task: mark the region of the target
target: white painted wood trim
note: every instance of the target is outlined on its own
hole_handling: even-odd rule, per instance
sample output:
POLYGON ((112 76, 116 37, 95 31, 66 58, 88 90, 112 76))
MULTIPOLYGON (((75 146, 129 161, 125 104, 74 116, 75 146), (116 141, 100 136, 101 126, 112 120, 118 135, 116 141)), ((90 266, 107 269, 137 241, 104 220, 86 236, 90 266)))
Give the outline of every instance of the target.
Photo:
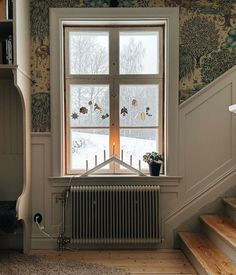
POLYGON ((191 207, 197 201, 202 198, 203 194, 205 198, 206 194, 210 194, 213 188, 224 182, 228 177, 233 176, 236 172, 236 166, 234 166, 228 171, 224 174, 222 175, 213 182, 212 182, 210 186, 206 186, 203 190, 201 190, 193 197, 188 200, 182 205, 179 207, 173 210, 173 212, 168 215, 165 219, 165 222, 175 218, 179 216, 179 214, 186 210, 186 208, 191 207))
POLYGON ((12 66, 12 70, 14 78, 14 84, 20 94, 23 113, 23 188, 22 193, 18 199, 16 208, 18 217, 21 221, 22 219, 24 240, 23 248, 25 253, 28 253, 30 249, 31 227, 31 221, 30 217, 31 207, 31 139, 31 91, 30 60, 30 0, 18 1, 14 0, 13 5, 13 23, 14 65, 12 66))
POLYGON ((179 8, 115 8, 117 9, 110 8, 100 9, 92 8, 89 9, 85 8, 50 8, 50 59, 51 99, 52 121, 51 125, 52 133, 52 176, 62 176, 64 172, 63 139, 63 112, 64 108, 63 91, 64 87, 63 78, 64 73, 62 64, 63 54, 63 43, 62 38, 63 24, 75 23, 77 21, 88 24, 92 22, 97 24, 100 21, 108 23, 116 22, 124 20, 130 24, 134 21, 141 20, 147 24, 161 19, 166 25, 166 31, 165 35, 167 43, 166 48, 166 73, 165 71, 166 105, 165 111, 166 121, 165 125, 166 133, 165 149, 166 155, 165 161, 166 175, 178 175, 177 159, 178 155, 178 141, 177 137, 178 127, 178 93, 179 47, 179 8))

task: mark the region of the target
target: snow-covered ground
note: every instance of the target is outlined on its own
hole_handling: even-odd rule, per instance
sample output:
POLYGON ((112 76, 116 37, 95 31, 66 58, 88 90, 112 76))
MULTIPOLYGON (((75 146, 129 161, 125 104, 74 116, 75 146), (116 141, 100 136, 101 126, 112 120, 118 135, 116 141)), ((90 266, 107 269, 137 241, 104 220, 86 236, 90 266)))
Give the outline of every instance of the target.
MULTIPOLYGON (((97 162, 98 164, 104 161, 104 149, 106 152, 106 159, 110 158, 109 157, 109 136, 104 134, 94 134, 78 132, 72 132, 72 141, 77 141, 81 146, 77 151, 72 154, 72 169, 86 169, 86 160, 88 160, 88 168, 90 169, 95 166, 95 155, 97 155, 97 162)), ((121 143, 121 150, 123 150, 124 161, 130 164, 130 155, 132 155, 132 166, 138 169, 139 165, 139 160, 141 160, 141 168, 147 169, 148 167, 146 163, 142 161, 142 156, 147 152, 156 151, 156 140, 148 140, 139 138, 121 137, 120 141, 121 143)))

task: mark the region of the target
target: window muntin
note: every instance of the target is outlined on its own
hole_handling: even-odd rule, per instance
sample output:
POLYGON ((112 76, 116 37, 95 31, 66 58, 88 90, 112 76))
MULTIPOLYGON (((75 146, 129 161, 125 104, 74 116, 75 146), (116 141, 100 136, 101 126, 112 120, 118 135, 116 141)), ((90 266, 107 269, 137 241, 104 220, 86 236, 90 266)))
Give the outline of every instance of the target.
MULTIPOLYGON (((89 169, 95 166, 95 154, 98 164, 104 160, 104 151, 107 159, 113 152, 113 147, 115 143, 115 154, 120 158, 123 150, 123 158, 128 164, 132 153, 132 164, 135 168, 139 168, 139 162, 146 151, 154 151, 163 152, 163 73, 163 27, 136 27, 108 28, 65 27, 65 52, 66 68, 65 73, 66 93, 66 108, 65 112, 66 122, 66 173, 81 173, 85 171, 87 159, 89 169), (107 70, 101 71, 92 70, 91 65, 88 73, 88 69, 72 70, 70 65, 72 56, 70 38, 77 33, 81 34, 81 37, 90 37, 90 42, 96 40, 100 35, 108 41, 108 47, 104 47, 109 60, 104 63, 109 64, 107 70), (138 69, 124 70, 121 65, 121 48, 130 41, 129 49, 139 47, 143 37, 142 55, 138 69), (79 115, 79 119, 73 119, 83 106, 85 113, 79 115), (129 117, 120 113, 123 107, 127 108, 129 117), (77 97, 77 103, 70 103, 75 100, 71 97, 77 97), (147 59, 150 64, 149 68, 145 63, 147 59), (146 45, 152 43, 152 48, 146 45), (99 108, 94 108, 95 102, 99 108), (99 96, 93 97, 98 92, 99 96), (95 40, 91 38, 94 34, 95 40)), ((146 163, 142 162, 142 169, 148 168, 146 163)), ((131 56, 131 61, 134 62, 134 56, 131 56)))

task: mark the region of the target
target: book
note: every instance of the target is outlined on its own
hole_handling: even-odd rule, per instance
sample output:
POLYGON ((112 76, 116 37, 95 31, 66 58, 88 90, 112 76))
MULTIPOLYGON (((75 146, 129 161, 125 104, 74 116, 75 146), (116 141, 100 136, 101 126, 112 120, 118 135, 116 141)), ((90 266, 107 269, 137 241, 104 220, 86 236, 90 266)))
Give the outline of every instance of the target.
POLYGON ((13 54, 12 39, 12 35, 9 35, 8 40, 7 38, 7 43, 8 59, 8 64, 13 64, 13 54))
POLYGON ((6 9, 7 11, 6 6, 6 0, 0 0, 0 20, 5 20, 6 18, 6 9))
POLYGON ((4 39, 0 41, 0 53, 1 55, 0 60, 0 64, 9 64, 9 65, 13 64, 13 50, 12 35, 9 35, 8 38, 4 39))
POLYGON ((2 53, 2 44, 0 40, 0 64, 3 64, 2 53))
POLYGON ((2 64, 8 64, 7 49, 7 45, 6 41, 8 40, 4 39, 1 43, 2 43, 2 64))
POLYGON ((6 0, 6 19, 13 19, 13 0, 6 0))

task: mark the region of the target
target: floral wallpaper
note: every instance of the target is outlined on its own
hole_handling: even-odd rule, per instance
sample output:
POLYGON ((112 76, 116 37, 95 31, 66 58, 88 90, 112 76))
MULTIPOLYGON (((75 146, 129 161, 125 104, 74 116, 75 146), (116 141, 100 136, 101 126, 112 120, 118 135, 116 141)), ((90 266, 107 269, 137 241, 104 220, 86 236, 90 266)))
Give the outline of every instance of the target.
POLYGON ((32 132, 43 132, 50 131, 50 81, 49 76, 50 72, 49 55, 49 7, 135 7, 180 7, 180 43, 179 47, 180 51, 179 84, 179 102, 181 103, 199 91, 206 85, 211 82, 233 66, 236 65, 236 0, 195 0, 191 1, 187 0, 39 0, 31 0, 31 61, 32 91, 32 132))

